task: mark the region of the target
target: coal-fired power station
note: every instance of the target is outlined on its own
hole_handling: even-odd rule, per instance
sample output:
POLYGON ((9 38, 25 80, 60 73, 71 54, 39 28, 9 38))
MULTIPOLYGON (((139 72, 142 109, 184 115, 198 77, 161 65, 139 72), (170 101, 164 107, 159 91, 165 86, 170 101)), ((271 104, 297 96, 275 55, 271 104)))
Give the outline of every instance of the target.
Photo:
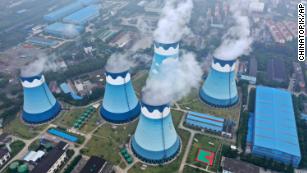
POLYGON ((128 70, 120 72, 112 72, 107 70, 105 74, 106 78, 106 83, 102 106, 100 110, 101 116, 106 120, 112 123, 118 124, 125 123, 131 121, 137 117, 140 113, 140 109, 141 107, 132 85, 131 79, 131 75, 128 70))
POLYGON ((200 91, 200 98, 206 103, 212 106, 217 107, 230 107, 234 105, 238 102, 239 99, 236 84, 235 77, 235 73, 236 59, 232 60, 224 60, 217 58, 213 58, 211 69, 200 91))
POLYGON ((170 107, 168 104, 156 106, 150 105, 143 102, 142 104, 141 113, 138 125, 134 135, 131 141, 131 147, 134 154, 140 159, 145 162, 153 164, 162 164, 167 162, 171 160, 176 157, 180 150, 181 142, 180 138, 177 134, 173 124, 170 107))
POLYGON ((24 98, 22 118, 26 123, 34 124, 38 124, 46 122, 54 118, 58 115, 61 110, 61 106, 60 105, 52 94, 47 84, 46 84, 44 75, 40 74, 39 75, 28 77, 20 77, 21 82, 23 87, 24 98))
POLYGON ((163 43, 155 41, 154 44, 154 55, 151 67, 150 74, 153 75, 158 74, 159 72, 159 68, 163 61, 168 60, 166 59, 172 58, 177 59, 179 55, 179 42, 171 43, 163 43))

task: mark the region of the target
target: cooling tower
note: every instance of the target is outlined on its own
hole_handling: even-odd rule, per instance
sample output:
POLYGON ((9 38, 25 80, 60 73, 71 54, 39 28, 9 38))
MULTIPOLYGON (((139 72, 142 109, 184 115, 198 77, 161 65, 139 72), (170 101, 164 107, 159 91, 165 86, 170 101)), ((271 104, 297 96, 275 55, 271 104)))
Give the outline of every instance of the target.
POLYGON ((100 113, 103 118, 109 122, 119 124, 128 122, 134 119, 139 115, 140 111, 140 105, 137 98, 132 85, 130 73, 127 71, 114 73, 114 72, 107 71, 105 75, 106 75, 106 83, 104 96, 102 106, 100 110, 100 113))
POLYGON ((171 160, 179 153, 181 144, 179 136, 177 134, 173 124, 169 105, 152 106, 142 102, 141 114, 139 122, 135 133, 131 141, 131 147, 134 154, 140 159, 145 162, 153 164, 161 164, 167 162, 171 160))
POLYGON ((158 74, 160 65, 161 65, 163 61, 169 58, 178 58, 179 52, 179 42, 171 43, 167 43, 167 44, 155 41, 154 44, 154 56, 151 67, 150 74, 158 74))
POLYGON ((206 103, 212 106, 219 107, 229 107, 235 105, 238 101, 238 96, 236 84, 235 79, 235 72, 236 60, 231 60, 227 61, 215 58, 213 58, 211 69, 211 70, 200 91, 200 98, 206 103))
POLYGON ((37 124, 46 122, 56 117, 60 111, 61 110, 61 106, 60 105, 52 94, 47 85, 45 81, 44 75, 40 74, 35 76, 29 77, 20 77, 23 88, 24 96, 23 112, 22 117, 25 122, 32 124, 37 124))

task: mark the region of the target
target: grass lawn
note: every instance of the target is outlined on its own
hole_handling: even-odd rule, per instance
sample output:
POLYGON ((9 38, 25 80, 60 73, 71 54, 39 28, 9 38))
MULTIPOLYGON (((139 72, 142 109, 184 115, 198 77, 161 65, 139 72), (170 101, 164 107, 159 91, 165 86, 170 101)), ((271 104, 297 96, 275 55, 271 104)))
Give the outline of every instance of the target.
POLYGON ((190 95, 186 97, 179 102, 177 103, 179 104, 181 108, 186 109, 186 107, 189 107, 191 111, 193 111, 203 113, 220 117, 234 120, 237 122, 239 122, 240 114, 240 106, 238 105, 234 107, 227 109, 221 109, 212 107, 202 102, 199 97, 199 91, 195 89, 190 93, 190 95))
POLYGON ((40 132, 47 127, 47 124, 45 124, 38 126, 34 126, 28 125, 22 122, 19 117, 17 117, 8 124, 4 127, 4 132, 6 132, 24 139, 30 139, 38 135, 39 133, 40 132))
POLYGON ((80 130, 83 132, 87 133, 90 132, 96 128, 97 126, 96 122, 102 120, 100 116, 97 111, 95 111, 88 120, 83 126, 80 130))
POLYGON ((183 172, 184 173, 207 173, 209 172, 205 171, 195 168, 189 166, 185 166, 183 172))
POLYGON ((59 126, 68 128, 73 127, 73 126, 75 122, 82 114, 86 109, 74 109, 72 110, 63 112, 63 113, 60 117, 56 119, 55 124, 59 125, 59 126))
POLYGON ((148 72, 146 71, 141 71, 137 73, 133 78, 133 85, 137 95, 138 96, 140 97, 141 91, 143 87, 144 86, 145 86, 148 75, 148 72))
POLYGON ((217 169, 218 169, 221 157, 220 150, 221 141, 219 139, 202 135, 197 134, 194 139, 196 138, 199 141, 197 142, 193 141, 193 144, 188 157, 187 162, 194 165, 199 167, 206 168, 207 166, 206 164, 198 162, 195 160, 197 156, 199 147, 200 148, 205 149, 207 150, 215 153, 215 159, 212 167, 208 167, 213 171, 217 171, 217 169), (210 145, 209 142, 214 143, 214 145, 210 145))
POLYGON ((19 140, 17 140, 13 141, 10 145, 11 151, 11 156, 12 158, 16 155, 25 147, 25 143, 23 141, 19 140))
POLYGON ((137 125, 137 121, 135 121, 131 123, 126 125, 118 126, 116 128, 112 128, 112 125, 108 124, 105 125, 101 127, 96 131, 94 133, 92 136, 91 140, 88 142, 83 150, 83 153, 89 156, 94 155, 98 155, 103 157, 108 160, 110 160, 113 164, 117 165, 121 163, 121 158, 119 152, 120 147, 122 144, 126 144, 130 141, 130 137, 134 132, 137 125))

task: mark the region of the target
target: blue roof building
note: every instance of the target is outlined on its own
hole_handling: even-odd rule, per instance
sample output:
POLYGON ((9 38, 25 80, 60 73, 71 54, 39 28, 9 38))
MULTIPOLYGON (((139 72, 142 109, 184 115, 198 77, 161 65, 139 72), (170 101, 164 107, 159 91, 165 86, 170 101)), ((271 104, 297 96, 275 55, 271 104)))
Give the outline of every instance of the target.
POLYGON ((202 87, 200 91, 200 98, 206 103, 212 106, 217 107, 229 107, 235 105, 238 101, 239 99, 236 85, 235 76, 236 78, 235 72, 236 60, 228 60, 228 61, 215 58, 213 58, 212 67, 211 65, 211 70, 202 87))
POLYGON ((274 159, 274 160, 282 162, 286 164, 290 164, 296 167, 299 165, 301 159, 301 155, 294 113, 291 94, 286 91, 262 86, 258 86, 256 90, 256 100, 253 131, 252 148, 252 153, 256 155, 274 159))
POLYGON ((159 72, 160 66, 163 62, 164 61, 170 58, 177 59, 179 55, 179 42, 171 43, 163 43, 155 41, 154 44, 154 55, 151 67, 150 74, 151 75, 157 75, 159 72))
POLYGON ((89 5, 94 4, 99 2, 99 0, 78 0, 78 2, 82 3, 84 5, 89 5))
POLYGON ((113 123, 125 123, 131 121, 137 117, 140 113, 140 106, 139 102, 132 85, 130 73, 128 71, 118 72, 110 72, 107 68, 106 77, 106 83, 102 106, 100 110, 101 116, 106 120, 113 123))
POLYGON ((55 22, 60 20, 64 17, 82 8, 83 8, 83 4, 80 2, 77 2, 70 4, 64 7, 50 13, 44 16, 44 19, 49 22, 55 22))
POLYGON ((56 46, 59 42, 55 40, 48 39, 39 37, 30 37, 32 38, 28 38, 27 41, 27 42, 32 44, 35 45, 43 47, 49 47, 56 46))
POLYGON ((91 5, 89 6, 84 8, 68 16, 63 19, 63 22, 80 25, 83 25, 89 22, 100 15, 100 10, 101 6, 99 5, 91 5))
POLYGON ((195 112, 188 112, 185 122, 189 125, 198 127, 199 128, 205 129, 217 132, 221 132, 223 131, 224 123, 224 119, 222 118, 217 117, 205 114, 203 114, 195 112))
POLYGON ((45 81, 45 80, 44 76, 40 74, 40 75, 29 77, 20 77, 23 88, 24 97, 23 112, 22 117, 25 122, 32 124, 38 124, 46 122, 56 117, 60 111, 61 107, 52 94, 45 81))
POLYGON ((141 114, 139 122, 137 128, 133 137, 131 141, 131 147, 134 154, 140 159, 145 162, 153 164, 162 164, 171 160, 176 157, 180 150, 181 143, 173 124, 170 107, 169 105, 165 105, 153 106, 142 102, 141 114))
POLYGON ((65 38, 72 38, 76 37, 84 31, 84 27, 82 26, 75 25, 71 24, 66 24, 57 22, 57 23, 52 24, 46 27, 44 30, 45 33, 58 37, 65 38))

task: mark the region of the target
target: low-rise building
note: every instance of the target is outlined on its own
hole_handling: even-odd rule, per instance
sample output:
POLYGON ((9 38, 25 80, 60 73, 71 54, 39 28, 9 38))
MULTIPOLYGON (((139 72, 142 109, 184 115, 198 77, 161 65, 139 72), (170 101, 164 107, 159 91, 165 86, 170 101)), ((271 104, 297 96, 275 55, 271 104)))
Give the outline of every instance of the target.
POLYGON ((87 162, 83 168, 80 172, 81 173, 112 173, 114 172, 113 168, 114 167, 105 160, 99 157, 95 156, 91 156, 89 160, 87 162))
POLYGON ((260 173, 260 168, 254 165, 238 160, 225 157, 223 157, 221 161, 221 165, 223 172, 224 173, 260 173))
POLYGON ((4 166, 9 160, 11 157, 9 150, 5 148, 6 149, 0 149, 0 167, 4 166))
POLYGON ((62 141, 60 141, 50 152, 45 155, 37 165, 31 172, 32 173, 55 173, 62 165, 67 157, 66 152, 69 146, 68 144, 62 141))

